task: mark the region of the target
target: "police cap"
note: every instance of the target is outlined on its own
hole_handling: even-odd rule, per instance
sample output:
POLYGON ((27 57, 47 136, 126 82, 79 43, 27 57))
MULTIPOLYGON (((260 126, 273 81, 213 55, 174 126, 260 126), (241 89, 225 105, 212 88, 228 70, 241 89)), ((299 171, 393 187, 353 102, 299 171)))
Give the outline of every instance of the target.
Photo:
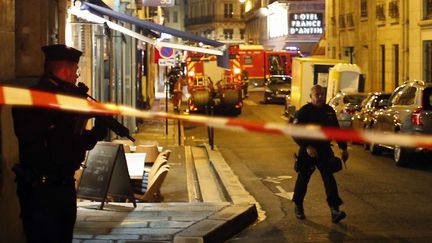
POLYGON ((42 49, 45 55, 45 61, 70 61, 75 63, 79 63, 79 59, 82 54, 82 52, 78 50, 71 47, 69 47, 63 44, 57 44, 53 45, 43 46, 42 49))

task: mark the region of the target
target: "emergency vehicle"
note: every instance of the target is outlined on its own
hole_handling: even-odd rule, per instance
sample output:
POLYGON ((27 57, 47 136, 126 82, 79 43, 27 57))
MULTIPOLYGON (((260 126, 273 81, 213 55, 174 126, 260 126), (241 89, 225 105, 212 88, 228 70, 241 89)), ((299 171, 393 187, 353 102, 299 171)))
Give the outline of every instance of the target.
POLYGON ((212 104, 214 92, 213 84, 209 78, 204 76, 194 76, 194 78, 188 80, 188 93, 189 93, 187 102, 188 104, 188 112, 195 112, 208 113, 212 104))
POLYGON ((230 69, 225 69, 221 67, 217 66, 217 57, 214 55, 209 55, 201 53, 189 52, 186 59, 187 75, 189 91, 190 97, 188 101, 190 112, 199 112, 204 110, 205 105, 201 102, 198 105, 197 100, 194 96, 201 96, 203 87, 207 90, 212 91, 210 96, 212 104, 217 112, 221 114, 231 113, 237 115, 241 113, 242 105, 242 96, 241 90, 242 84, 240 64, 239 65, 238 57, 234 54, 230 53, 230 69), (200 82, 200 80, 205 80, 205 82, 200 82), (217 86, 213 87, 215 83, 217 86))
POLYGON ((297 50, 283 50, 279 51, 265 50, 262 45, 236 45, 230 47, 230 53, 232 56, 236 56, 236 60, 238 60, 242 73, 247 73, 249 81, 253 86, 262 86, 269 77, 273 75, 278 75, 291 76, 292 64, 292 59, 295 57, 302 57, 301 51, 297 50))
POLYGON ((212 81, 216 81, 223 80, 227 76, 231 76, 234 82, 241 82, 241 69, 238 55, 231 51, 233 48, 229 48, 229 54, 230 58, 229 59, 230 69, 225 69, 217 65, 217 56, 200 53, 192 52, 187 53, 186 63, 188 78, 189 82, 193 80, 197 77, 208 76, 212 81))

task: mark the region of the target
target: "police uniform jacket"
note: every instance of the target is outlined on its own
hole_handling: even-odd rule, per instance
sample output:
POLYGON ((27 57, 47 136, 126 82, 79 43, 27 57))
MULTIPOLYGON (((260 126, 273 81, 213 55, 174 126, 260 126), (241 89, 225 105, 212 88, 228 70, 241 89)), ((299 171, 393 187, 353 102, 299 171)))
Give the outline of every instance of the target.
MULTIPOLYGON (((300 124, 304 125, 309 124, 321 126, 326 127, 339 127, 339 126, 335 112, 332 107, 326 104, 320 107, 314 105, 310 103, 308 103, 301 108, 296 114, 294 121, 295 124, 300 124)), ((312 146, 317 150, 318 160, 328 160, 334 156, 333 152, 331 148, 331 141, 327 140, 318 140, 299 138, 294 138, 295 142, 300 146, 299 151, 299 160, 306 161, 313 163, 313 159, 308 156, 306 150, 307 146, 312 146)), ((348 148, 346 142, 338 141, 339 148, 344 150, 348 148)))
MULTIPOLYGON (((13 113, 15 133, 18 139, 19 145, 19 151, 21 166, 31 171, 37 176, 44 176, 48 175, 62 178, 66 175, 73 175, 74 171, 78 169, 85 156, 86 150, 92 149, 99 140, 103 139, 106 134, 106 129, 97 125, 91 130, 85 130, 84 128, 87 118, 83 114, 39 108, 27 107, 14 107, 12 111, 13 113)), ((54 80, 45 76, 31 89, 34 89, 68 95, 81 96, 86 95, 77 91, 76 86, 58 79, 54 80)))

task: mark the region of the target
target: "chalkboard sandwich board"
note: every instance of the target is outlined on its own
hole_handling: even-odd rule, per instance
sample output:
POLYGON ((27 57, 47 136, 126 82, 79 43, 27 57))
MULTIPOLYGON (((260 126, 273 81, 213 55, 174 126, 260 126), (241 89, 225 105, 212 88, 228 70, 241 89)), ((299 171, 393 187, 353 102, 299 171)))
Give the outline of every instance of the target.
POLYGON ((115 198, 128 199, 133 202, 135 208, 136 204, 123 148, 121 144, 106 142, 98 142, 94 148, 87 154, 86 165, 80 178, 77 193, 78 198, 101 201, 100 209, 103 209, 104 204, 108 195, 115 198))

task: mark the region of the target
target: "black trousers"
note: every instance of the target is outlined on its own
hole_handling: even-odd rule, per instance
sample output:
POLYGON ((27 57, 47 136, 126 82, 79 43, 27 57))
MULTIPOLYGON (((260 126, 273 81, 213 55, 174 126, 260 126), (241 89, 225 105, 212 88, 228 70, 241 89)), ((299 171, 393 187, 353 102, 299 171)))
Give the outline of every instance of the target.
MULTIPOLYGON (((327 202, 330 207, 336 207, 340 206, 343 202, 339 196, 336 181, 333 175, 326 166, 324 166, 325 161, 316 162, 314 166, 318 169, 321 175, 324 185, 326 193, 327 198, 327 202)), ((299 171, 295 185, 294 192, 293 200, 295 204, 299 205, 303 205, 304 198, 307 192, 307 187, 309 182, 312 175, 315 170, 313 166, 308 169, 303 169, 299 171)))
POLYGON ((72 242, 73 238, 73 230, 76 219, 77 208, 76 199, 76 192, 73 177, 65 183, 39 183, 17 182, 17 193, 19 198, 21 209, 21 217, 25 234, 28 243, 72 242))

